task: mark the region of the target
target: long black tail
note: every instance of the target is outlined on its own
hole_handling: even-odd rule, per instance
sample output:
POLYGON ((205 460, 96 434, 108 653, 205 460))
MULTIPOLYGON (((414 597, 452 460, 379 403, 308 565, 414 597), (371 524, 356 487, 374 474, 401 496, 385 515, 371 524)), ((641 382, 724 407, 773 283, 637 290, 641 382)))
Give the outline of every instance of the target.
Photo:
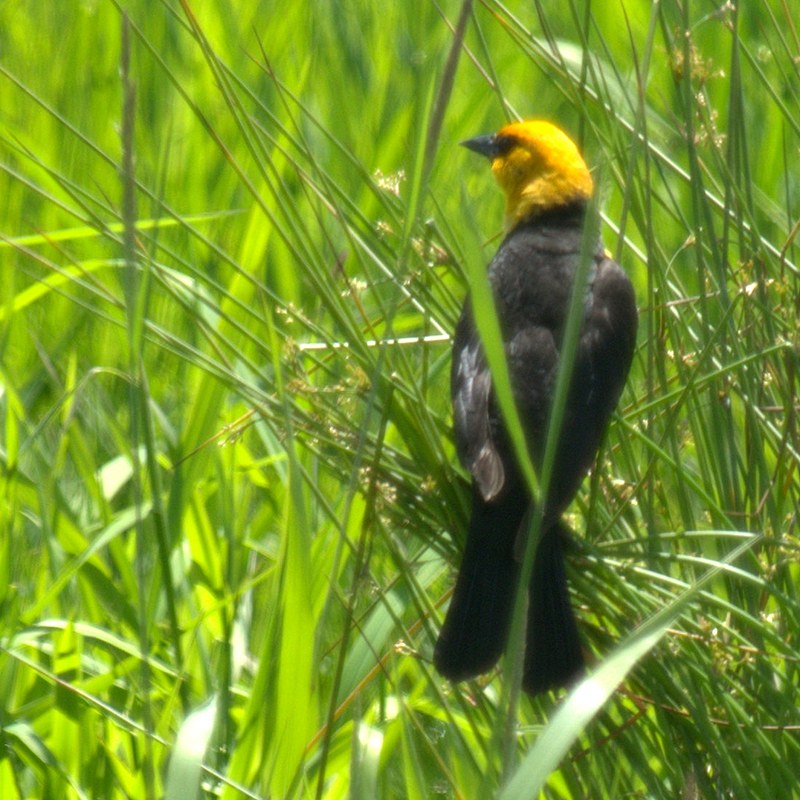
POLYGON ((484 501, 478 489, 473 488, 472 514, 460 570, 447 614, 434 650, 434 665, 443 676, 455 682, 474 677, 491 669, 503 653, 507 640, 520 567, 514 555, 514 544, 529 503, 527 492, 512 485, 490 504, 484 501))
MULTIPOLYGON (((520 564, 515 555, 515 545, 519 528, 525 519, 529 504, 528 494, 522 489, 508 491, 491 503, 485 503, 477 489, 473 489, 472 515, 459 574, 447 614, 434 650, 434 665, 443 676, 454 682, 469 679, 488 671, 497 663, 507 643, 520 564)), ((570 601, 563 557, 562 539, 569 534, 560 523, 556 523, 543 534, 538 547, 530 582, 523 683, 523 690, 533 695, 569 684, 583 672, 584 663, 577 625, 570 601)))
POLYGON ((529 586, 529 600, 524 670, 522 686, 527 693, 532 695, 570 684, 584 671, 584 665, 581 644, 576 621, 570 600, 564 563, 562 541, 568 534, 560 523, 555 523, 542 537, 539 543, 529 586))

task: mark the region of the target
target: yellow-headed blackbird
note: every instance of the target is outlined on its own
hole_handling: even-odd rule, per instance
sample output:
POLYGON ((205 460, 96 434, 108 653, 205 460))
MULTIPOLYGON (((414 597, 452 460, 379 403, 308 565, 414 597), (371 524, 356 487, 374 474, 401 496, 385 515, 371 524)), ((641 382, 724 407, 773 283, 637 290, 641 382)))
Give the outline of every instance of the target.
MULTIPOLYGON (((581 247, 585 214, 593 189, 592 177, 572 140, 548 122, 530 121, 505 126, 497 134, 466 140, 463 145, 491 159, 492 172, 506 196, 505 220, 507 233, 487 270, 501 327, 512 387, 534 466, 540 469, 567 312, 581 247)), ((492 380, 467 298, 455 332, 451 376, 455 440, 459 457, 472 476, 472 515, 455 590, 435 648, 434 663, 440 673, 454 682, 470 678, 493 668, 506 646, 532 498, 513 452, 492 387, 492 380)), ((608 420, 619 398, 633 358, 637 326, 637 309, 630 279, 598 243, 594 252, 577 351, 543 518, 543 527, 530 582, 523 687, 530 695, 568 684, 581 674, 584 665, 580 640, 569 597, 561 544, 567 533, 560 519, 593 462, 608 420)))

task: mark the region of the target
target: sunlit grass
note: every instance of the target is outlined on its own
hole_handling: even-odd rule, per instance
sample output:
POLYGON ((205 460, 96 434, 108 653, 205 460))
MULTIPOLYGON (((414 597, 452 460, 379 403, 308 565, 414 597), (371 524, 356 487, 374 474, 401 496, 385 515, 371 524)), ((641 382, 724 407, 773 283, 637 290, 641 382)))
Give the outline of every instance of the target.
POLYGON ((798 290, 797 250, 800 46, 783 2, 742 6, 570 3, 562 11, 488 3, 473 8, 456 72, 448 58, 462 6, 286 4, 129 5, 135 205, 123 214, 123 95, 120 7, 107 2, 0 10, 0 411, 1 797, 315 797, 537 797, 543 780, 545 797, 797 797, 798 703, 798 290), (600 179, 603 240, 635 281, 641 333, 632 374, 594 470, 568 515, 580 538, 569 558, 571 586, 595 680, 564 705, 556 695, 519 703, 510 751, 503 747, 508 686, 502 672, 453 688, 435 674, 429 658, 465 532, 469 495, 450 440, 449 344, 471 265, 486 264, 496 247, 503 203, 486 169, 455 143, 496 129, 513 114, 551 118, 577 138, 600 179), (525 756, 551 752, 553 765, 525 756))

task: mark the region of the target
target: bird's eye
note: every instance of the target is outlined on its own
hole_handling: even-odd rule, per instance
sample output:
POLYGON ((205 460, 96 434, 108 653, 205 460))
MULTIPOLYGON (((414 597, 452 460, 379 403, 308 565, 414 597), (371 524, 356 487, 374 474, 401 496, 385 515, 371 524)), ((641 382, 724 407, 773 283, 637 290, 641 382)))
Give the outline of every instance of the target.
POLYGON ((498 156, 506 156, 518 143, 515 137, 508 135, 495 135, 494 145, 498 156))

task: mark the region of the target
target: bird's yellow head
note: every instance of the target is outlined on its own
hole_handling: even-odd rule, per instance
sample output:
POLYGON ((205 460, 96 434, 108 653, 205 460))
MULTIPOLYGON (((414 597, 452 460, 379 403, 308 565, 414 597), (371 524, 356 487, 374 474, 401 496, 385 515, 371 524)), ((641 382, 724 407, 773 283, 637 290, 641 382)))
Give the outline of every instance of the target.
POLYGON ((461 144, 491 159, 492 171, 506 198, 505 227, 509 229, 522 220, 555 208, 589 200, 593 190, 592 178, 586 165, 572 140, 558 128, 547 122, 534 120, 507 125, 495 134, 477 137, 461 144))

